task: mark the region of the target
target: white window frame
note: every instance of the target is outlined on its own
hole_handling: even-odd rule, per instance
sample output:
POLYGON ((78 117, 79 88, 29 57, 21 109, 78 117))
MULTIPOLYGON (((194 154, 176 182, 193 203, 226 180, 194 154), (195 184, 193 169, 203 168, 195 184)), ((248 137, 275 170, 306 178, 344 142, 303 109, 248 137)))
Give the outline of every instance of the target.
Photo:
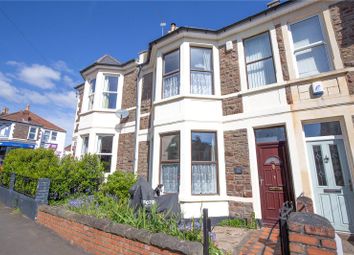
POLYGON ((181 50, 180 46, 176 48, 163 54, 162 57, 162 84, 161 89, 162 87, 161 94, 161 99, 173 98, 181 95, 182 90, 181 85, 181 50), (174 75, 178 75, 179 77, 179 93, 175 95, 167 97, 164 97, 164 81, 166 78, 174 76, 174 75), (179 65, 178 70, 176 71, 172 71, 168 73, 165 73, 165 58, 166 56, 175 52, 178 51, 179 65))
POLYGON ((28 130, 27 140, 28 139, 29 140, 34 140, 32 141, 36 140, 38 133, 39 128, 34 126, 30 126, 28 130), (31 132, 32 134, 31 129, 31 128, 35 128, 36 131, 35 132, 34 138, 32 139, 30 137, 31 132))
POLYGON ((81 155, 84 155, 88 153, 89 151, 89 143, 90 139, 89 134, 85 134, 87 135, 82 135, 81 138, 81 155), (85 141, 86 137, 88 139, 87 141, 87 145, 85 151, 84 150, 85 141))
POLYGON ((9 138, 11 134, 11 125, 12 127, 11 123, 3 123, 1 124, 0 125, 0 137, 3 138, 9 138), (9 129, 8 132, 9 133, 6 137, 6 135, 2 135, 1 132, 3 130, 4 130, 4 134, 6 134, 7 130, 6 132, 5 129, 9 129))
POLYGON ((53 141, 57 141, 58 132, 56 131, 52 131, 51 133, 50 140, 53 141), (53 134, 57 134, 55 136, 55 139, 53 139, 53 134))
POLYGON ((268 29, 267 30, 259 32, 250 36, 244 37, 243 37, 241 42, 242 46, 243 57, 244 67, 245 78, 247 86, 247 90, 251 90, 256 89, 263 88, 267 86, 273 85, 278 83, 277 71, 275 57, 274 47, 273 43, 271 31, 272 30, 268 29), (260 86, 251 88, 250 85, 248 77, 247 66, 251 64, 272 58, 272 63, 273 65, 275 82, 267 84, 264 84, 260 86), (246 52, 245 41, 252 38, 263 34, 267 34, 269 39, 271 54, 271 56, 247 63, 246 57, 247 59, 246 52))
MULTIPOLYGON (((103 75, 104 77, 104 83, 106 83, 106 77, 117 77, 117 90, 115 91, 110 91, 104 90, 105 86, 105 84, 103 85, 102 92, 101 108, 107 110, 116 110, 117 108, 119 97, 118 99, 119 93, 118 94, 120 79, 120 75, 114 74, 110 74, 108 73, 103 75), (112 108, 104 107, 103 104, 104 95, 107 94, 115 94, 117 95, 116 99, 116 103, 115 108, 112 108)), ((96 85, 97 87, 97 84, 96 85)))
POLYGON ((88 102, 87 107, 88 111, 92 110, 94 107, 95 95, 96 89, 97 91, 97 82, 96 78, 94 78, 89 81, 88 97, 86 98, 88 98, 88 102), (95 81, 95 90, 93 93, 92 90, 92 82, 95 81), (92 100, 92 105, 91 102, 91 98, 92 100))
POLYGON ((96 137, 96 154, 99 156, 103 155, 104 156, 111 156, 111 160, 110 171, 105 173, 109 173, 112 172, 113 160, 113 151, 114 139, 115 135, 113 134, 97 134, 96 137), (112 144, 111 153, 101 153, 99 150, 99 143, 100 137, 112 137, 112 144))
POLYGON ((317 46, 324 45, 325 50, 326 54, 326 58, 328 63, 329 69, 329 71, 333 70, 333 64, 330 58, 331 55, 329 49, 329 45, 327 41, 329 41, 328 36, 325 29, 324 24, 323 16, 319 14, 315 14, 315 15, 308 16, 290 23, 287 25, 288 35, 290 46, 292 62, 294 67, 295 73, 295 77, 298 78, 307 78, 312 76, 319 75, 320 73, 313 75, 306 76, 302 77, 300 77, 299 73, 298 66, 295 55, 296 52, 302 51, 313 48, 317 46), (292 35, 291 26, 297 23, 298 23, 314 17, 318 17, 319 22, 321 31, 323 38, 324 41, 311 44, 300 48, 295 50, 293 39, 292 35))
POLYGON ((49 130, 44 130, 43 135, 43 139, 42 137, 43 142, 48 143, 51 139, 51 131, 49 130), (46 142, 44 139, 45 135, 46 132, 50 133, 48 134, 48 138, 46 142))

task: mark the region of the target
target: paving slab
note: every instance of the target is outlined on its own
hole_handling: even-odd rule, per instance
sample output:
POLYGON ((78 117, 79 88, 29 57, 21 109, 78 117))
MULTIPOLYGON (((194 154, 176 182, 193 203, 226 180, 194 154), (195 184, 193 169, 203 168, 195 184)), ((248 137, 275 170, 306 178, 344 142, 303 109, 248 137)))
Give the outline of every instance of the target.
POLYGON ((0 255, 89 255, 79 248, 73 246, 68 242, 62 239, 53 232, 37 224, 32 220, 25 217, 17 210, 5 207, 4 205, 0 203, 0 255))

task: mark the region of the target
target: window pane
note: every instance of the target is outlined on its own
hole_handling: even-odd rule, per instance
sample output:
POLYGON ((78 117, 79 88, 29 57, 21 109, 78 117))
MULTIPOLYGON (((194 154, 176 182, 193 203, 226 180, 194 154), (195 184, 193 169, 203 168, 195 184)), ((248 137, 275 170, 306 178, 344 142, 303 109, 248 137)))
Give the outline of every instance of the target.
POLYGON ((215 133, 209 133, 193 132, 192 135, 192 161, 216 161, 216 144, 215 133))
POLYGON ((90 93, 94 93, 95 92, 96 80, 97 79, 93 79, 92 81, 91 79, 90 86, 90 93))
POLYGON ((111 165, 111 161, 112 157, 111 155, 100 155, 101 163, 102 161, 105 171, 106 172, 110 172, 111 165))
POLYGON ((203 48, 191 48, 191 69, 194 70, 211 71, 211 49, 203 48))
POLYGON ((342 134, 340 124, 337 120, 333 122, 316 123, 310 124, 305 124, 304 127, 305 137, 327 136, 332 135, 340 135, 342 134))
POLYGON ((194 94, 207 95, 211 95, 213 94, 212 89, 212 74, 208 72, 205 72, 191 71, 191 93, 194 94))
POLYGON ((161 161, 166 161, 175 160, 179 161, 179 136, 178 134, 173 134, 175 135, 170 135, 162 136, 161 139, 161 161))
POLYGON ((117 92, 118 86, 118 77, 116 76, 105 76, 105 84, 104 91, 106 91, 117 92))
POLYGON ((300 77, 304 77, 328 71, 330 70, 325 45, 320 45, 315 47, 300 51, 295 53, 296 60, 297 62, 298 72, 300 77))
POLYGON ((43 136, 43 140, 44 142, 48 142, 50 135, 50 131, 45 131, 43 136))
POLYGON ((88 151, 89 137, 87 136, 85 137, 83 137, 82 140, 82 148, 81 152, 82 154, 86 154, 88 151))
POLYGON ((256 141, 257 143, 264 142, 269 142, 286 141, 286 138, 285 131, 284 127, 273 127, 275 128, 256 129, 255 131, 256 141))
POLYGON ((340 157, 338 151, 337 145, 335 144, 330 144, 329 147, 331 156, 331 160, 333 168, 334 178, 335 176, 335 181, 337 186, 344 186, 344 181, 341 163, 340 161, 340 157))
POLYGON ((317 174, 318 184, 320 186, 327 186, 327 182, 326 175, 324 167, 323 159, 322 154, 321 146, 317 145, 314 145, 313 148, 313 152, 316 170, 317 174))
POLYGON ((268 33, 264 33, 257 36, 244 40, 244 44, 246 59, 246 63, 252 62, 258 60, 272 56, 272 52, 269 39, 269 35, 268 33))
POLYGON ((179 191, 179 178, 180 180, 179 171, 179 164, 162 164, 161 167, 161 182, 164 186, 164 192, 167 193, 178 193, 179 191))
POLYGON ((164 74, 166 74, 175 71, 179 70, 179 50, 178 50, 164 56, 164 74))
POLYGON ((8 137, 10 134, 11 125, 4 123, 2 124, 0 124, 0 137, 8 137))
POLYGON ((192 167, 192 194, 216 194, 217 192, 217 187, 216 168, 216 164, 193 164, 192 167))
POLYGON ((167 98, 172 96, 179 95, 180 79, 179 73, 173 75, 165 77, 163 81, 163 98, 167 98))
POLYGON ((112 148, 113 136, 99 136, 98 141, 98 152, 101 153, 112 153, 112 148))
POLYGON ((263 60, 250 64, 247 65, 247 72, 248 78, 249 88, 254 88, 262 86, 267 84, 271 84, 276 82, 275 71, 274 72, 273 59, 271 58, 269 59, 263 60))
POLYGON ((323 37, 319 20, 318 16, 315 16, 310 18, 291 25, 291 29, 294 46, 295 50, 301 47, 307 46, 307 45, 322 41, 323 41, 323 37))
POLYGON ((102 104, 103 108, 114 109, 116 108, 117 94, 115 93, 103 93, 103 99, 102 104))
POLYGON ((57 136, 57 132, 52 132, 51 140, 52 139, 54 141, 56 141, 57 136))

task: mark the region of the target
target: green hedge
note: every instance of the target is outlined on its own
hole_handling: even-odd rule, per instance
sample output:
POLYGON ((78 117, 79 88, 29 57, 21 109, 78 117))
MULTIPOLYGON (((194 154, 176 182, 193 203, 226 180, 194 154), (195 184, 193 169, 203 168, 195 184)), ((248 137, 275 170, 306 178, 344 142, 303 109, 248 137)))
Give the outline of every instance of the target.
MULTIPOLYGON (((7 155, 4 161, 3 168, 3 172, 8 173, 15 173, 18 175, 37 179, 40 178, 47 178, 51 179, 51 186, 50 188, 51 198, 57 200, 62 199, 73 193, 94 192, 98 187, 98 181, 103 179, 104 168, 98 156, 90 154, 87 154, 79 160, 71 156, 66 156, 60 159, 54 154, 54 151, 40 148, 35 150, 19 149, 11 150, 7 155)), ((36 185, 26 185, 23 183, 23 178, 18 178, 14 186, 20 188, 25 192, 29 194, 34 194, 36 187, 36 185)))

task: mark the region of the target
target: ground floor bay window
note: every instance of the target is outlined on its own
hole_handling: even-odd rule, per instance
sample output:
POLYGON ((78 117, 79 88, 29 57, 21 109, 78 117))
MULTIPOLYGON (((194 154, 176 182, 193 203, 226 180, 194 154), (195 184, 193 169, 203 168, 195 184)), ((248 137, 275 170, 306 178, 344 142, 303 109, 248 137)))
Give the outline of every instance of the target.
POLYGON ((217 153, 216 132, 192 132, 191 144, 192 150, 192 194, 196 195, 217 194, 217 153))
POLYGON ((104 165, 105 171, 109 173, 111 168, 112 154, 113 135, 100 135, 98 136, 97 153, 99 156, 104 165))
POLYGON ((163 184, 163 188, 165 193, 179 193, 180 169, 180 137, 179 133, 170 133, 161 135, 161 145, 160 166, 161 170, 160 171, 160 183, 163 184))

